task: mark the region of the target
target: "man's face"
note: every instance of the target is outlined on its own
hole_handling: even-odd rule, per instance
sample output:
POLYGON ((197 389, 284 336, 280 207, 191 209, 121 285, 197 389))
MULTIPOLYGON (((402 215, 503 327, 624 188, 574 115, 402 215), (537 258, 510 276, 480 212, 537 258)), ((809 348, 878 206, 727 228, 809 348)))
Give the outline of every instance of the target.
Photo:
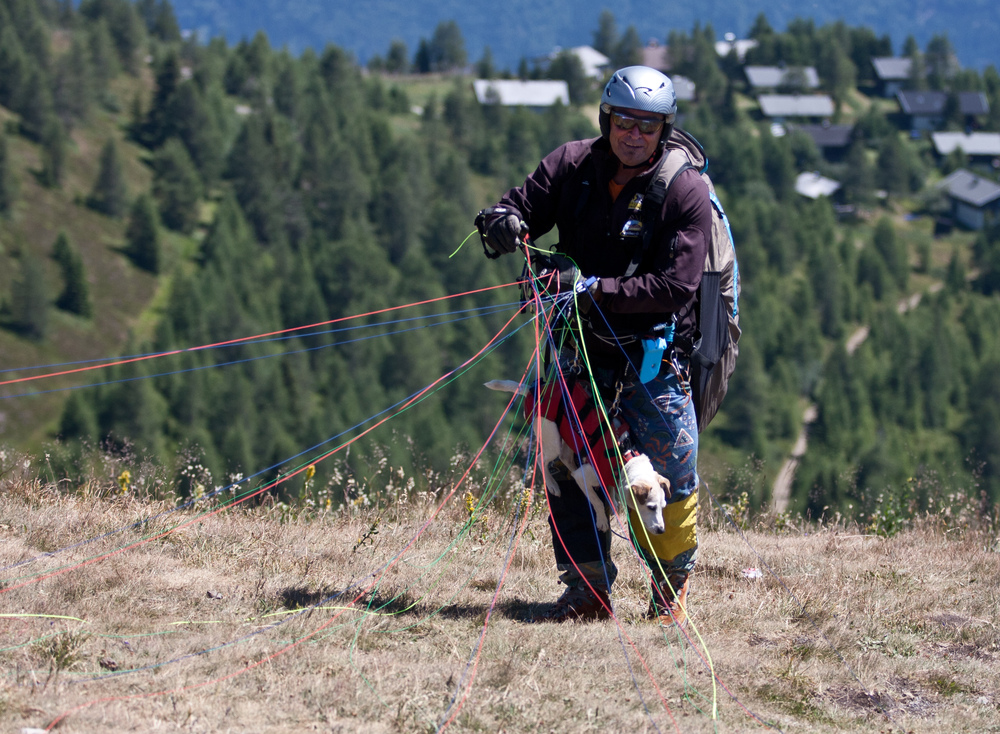
POLYGON ((630 166, 638 166, 651 157, 657 149, 665 116, 629 108, 612 108, 610 115, 609 140, 611 148, 623 165, 630 166), (656 127, 652 132, 643 133, 641 127, 656 127), (658 126, 649 123, 660 122, 658 126), (627 130, 623 126, 632 128, 627 130))

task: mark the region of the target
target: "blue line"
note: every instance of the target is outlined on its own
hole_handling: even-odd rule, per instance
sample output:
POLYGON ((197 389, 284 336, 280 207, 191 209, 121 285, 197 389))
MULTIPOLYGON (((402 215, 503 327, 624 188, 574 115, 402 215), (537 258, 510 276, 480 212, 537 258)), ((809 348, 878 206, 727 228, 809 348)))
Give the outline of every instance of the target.
MULTIPOLYGON (((186 368, 184 369, 112 380, 24 393, 0 396, 0 400, 35 396, 86 388, 97 387, 187 373, 251 362, 259 360, 311 352, 387 336, 391 336, 431 327, 451 324, 477 317, 483 314, 472 315, 431 324, 366 336, 354 339, 297 350, 287 351, 219 363, 186 368)), ((194 353, 193 351, 183 351, 169 356, 194 353)), ((500 306, 494 310, 488 311, 487 314, 500 312, 500 306)), ((266 343, 262 342, 250 342, 255 344, 266 343)), ((386 324, 376 324, 381 327, 386 324)))
MULTIPOLYGON (((12 564, 0 567, 0 571, 6 571, 44 559, 53 557, 65 551, 76 549, 96 541, 108 538, 129 529, 136 529, 145 524, 192 506, 198 502, 208 501, 229 490, 235 491, 237 487, 323 447, 386 414, 411 400, 427 388, 423 388, 405 398, 349 428, 301 452, 261 470, 238 481, 217 489, 199 499, 193 498, 176 507, 153 516, 77 543, 12 564)), ((483 356, 493 352, 531 322, 529 320, 495 343, 483 356)), ((445 375, 454 373, 454 369, 445 375)), ((17 579, 5 579, 11 581, 17 579)))
POLYGON ((459 314, 480 312, 483 316, 503 311, 513 306, 521 306, 518 302, 465 309, 428 315, 318 331, 311 331, 265 338, 249 338, 245 340, 207 346, 184 347, 179 349, 114 357, 105 357, 52 364, 0 369, 0 375, 12 372, 28 371, 95 363, 108 361, 129 360, 163 356, 175 356, 188 353, 205 352, 216 349, 258 344, 365 329, 394 324, 459 314))

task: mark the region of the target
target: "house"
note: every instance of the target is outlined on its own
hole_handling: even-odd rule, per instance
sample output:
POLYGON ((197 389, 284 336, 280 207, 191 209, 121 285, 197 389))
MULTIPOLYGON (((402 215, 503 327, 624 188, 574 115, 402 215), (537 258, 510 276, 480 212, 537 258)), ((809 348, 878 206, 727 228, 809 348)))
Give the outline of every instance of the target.
POLYGON ((979 126, 979 122, 977 118, 989 115, 990 109, 988 100, 984 92, 957 92, 959 113, 964 117, 966 130, 972 130, 979 126))
POLYGON ((731 33, 725 33, 724 40, 715 42, 715 49, 718 56, 722 57, 726 57, 731 51, 735 51, 739 62, 743 63, 746 55, 748 51, 758 46, 758 41, 750 39, 743 39, 737 40, 735 34, 731 33))
POLYGON ((603 79, 610 61, 608 57, 590 46, 577 46, 568 50, 580 60, 586 76, 593 79, 603 79))
POLYGON ((829 197, 841 188, 841 184, 837 181, 827 178, 816 172, 803 172, 796 177, 795 190, 801 195, 814 200, 824 196, 829 197))
POLYGON ((940 182, 939 188, 946 191, 951 202, 952 216, 957 222, 970 229, 975 230, 983 228, 986 223, 1000 215, 1000 185, 988 179, 983 178, 964 169, 958 169, 940 182))
POLYGON ((837 125, 825 123, 823 124, 806 124, 789 126, 790 131, 795 130, 807 134, 814 142, 826 160, 833 162, 838 162, 843 160, 852 141, 853 125, 837 125))
POLYGON ((696 100, 696 86, 694 81, 686 77, 679 75, 672 75, 670 78, 673 84, 677 101, 682 102, 689 102, 696 100))
POLYGON ((523 106, 539 110, 550 107, 558 101, 565 106, 569 106, 569 93, 567 83, 563 80, 527 80, 476 79, 473 83, 474 90, 477 100, 482 104, 499 104, 505 106, 523 106))
POLYGON ((898 92, 903 90, 909 80, 913 61, 908 57, 873 57, 872 62, 880 95, 886 98, 894 98, 898 92))
POLYGON ((762 114, 775 123, 782 123, 789 118, 814 120, 818 122, 831 117, 834 113, 834 106, 832 98, 828 95, 798 95, 765 94, 758 96, 758 101, 762 114))
POLYGON ((642 64, 651 68, 664 72, 668 72, 671 68, 671 62, 669 54, 669 47, 665 45, 661 45, 656 39, 651 39, 642 50, 642 64))
POLYGON ((916 132, 928 132, 938 129, 943 124, 948 100, 948 93, 939 91, 900 91, 896 94, 902 112, 911 131, 916 132))
POLYGON ((931 136, 935 151, 939 156, 944 157, 949 155, 957 149, 961 149, 970 159, 979 159, 985 161, 1000 157, 1000 133, 974 132, 970 133, 954 132, 935 132, 931 136))
POLYGON ((750 87, 753 92, 757 93, 782 89, 795 90, 802 92, 817 89, 820 83, 815 67, 797 67, 759 66, 749 65, 743 69, 750 87))

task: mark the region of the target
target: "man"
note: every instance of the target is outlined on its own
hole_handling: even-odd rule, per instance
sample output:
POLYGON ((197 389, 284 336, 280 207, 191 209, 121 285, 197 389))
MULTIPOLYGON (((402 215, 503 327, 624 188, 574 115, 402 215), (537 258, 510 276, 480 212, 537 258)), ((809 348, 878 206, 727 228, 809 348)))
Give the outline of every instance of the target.
MULTIPOLYGON (((629 517, 637 547, 650 570, 652 584, 649 616, 663 624, 684 624, 687 589, 696 558, 697 466, 698 432, 689 382, 688 349, 694 337, 697 297, 711 230, 711 206, 708 189, 696 170, 683 170, 670 186, 659 211, 640 216, 646 190, 667 150, 673 155, 686 155, 697 170, 705 164, 701 154, 671 138, 677 106, 671 79, 650 67, 632 66, 617 71, 603 90, 599 115, 600 138, 566 143, 544 158, 522 186, 508 191, 495 207, 482 211, 476 221, 485 242, 499 254, 516 251, 524 228, 533 239, 556 227, 560 238, 558 249, 572 260, 584 282, 597 278, 579 297, 581 305, 592 304, 582 336, 591 373, 599 387, 614 391, 634 443, 649 457, 655 469, 671 481, 671 493, 664 514, 666 533, 654 537, 646 534, 636 516, 629 517), (664 324, 673 325, 674 339, 650 381, 641 382, 636 367, 641 361, 642 337, 657 335, 664 324), (643 223, 656 221, 651 240, 643 243, 643 223)), ((553 621, 605 619, 610 616, 610 589, 618 572, 609 555, 611 532, 597 532, 584 494, 569 483, 558 497, 549 494, 550 522, 557 565, 567 589, 540 619, 553 621)))

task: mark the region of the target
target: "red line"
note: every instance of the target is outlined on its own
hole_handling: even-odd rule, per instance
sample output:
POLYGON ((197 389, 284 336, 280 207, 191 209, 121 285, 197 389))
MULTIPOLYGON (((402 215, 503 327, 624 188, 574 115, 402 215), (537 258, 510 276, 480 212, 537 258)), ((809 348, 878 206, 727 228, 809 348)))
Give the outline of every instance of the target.
MULTIPOLYGON (((345 613, 346 608, 336 612, 331 618, 307 635, 287 645, 278 651, 227 675, 207 681, 175 689, 125 696, 109 696, 83 703, 62 713, 46 727, 46 731, 50 731, 59 725, 62 721, 73 713, 100 703, 138 699, 184 692, 225 681, 240 675, 276 658, 318 634, 345 613)), ((351 604, 355 603, 377 585, 384 576, 402 557, 430 525, 466 479, 500 427, 499 420, 480 449, 470 462, 468 467, 452 489, 424 522, 415 534, 399 552, 394 560, 383 569, 382 573, 352 599, 351 604)), ((514 314, 495 336, 478 352, 457 368, 429 385, 399 410, 403 410, 438 383, 454 372, 470 363, 490 347, 519 314, 514 314)), ((127 549, 156 538, 150 538, 101 557, 105 558, 127 549)), ((353 442, 393 416, 388 416, 377 424, 355 438, 353 442)), ((191 521, 193 522, 232 506, 237 502, 191 521)), ((306 468, 304 467, 280 480, 285 481, 306 468)), ((343 448, 342 446, 319 459, 324 459, 343 448)), ((265 487, 250 496, 254 496, 269 487, 265 487)), ((175 528, 156 537, 161 537, 178 528, 175 528)), ((102 559, 91 559, 88 563, 102 559)), ((271 487, 281 482, 275 482, 271 487)), ((240 501, 245 501, 249 496, 240 501)))
POLYGON ((516 283, 507 283, 448 296, 440 297, 398 306, 390 307, 369 312, 281 330, 214 343, 125 359, 116 360, 78 368, 0 381, 0 386, 28 382, 46 378, 63 376, 132 363, 184 353, 193 352, 259 339, 366 317, 466 296, 512 286, 516 283))
MULTIPOLYGON (((166 536, 173 532, 231 508, 261 494, 266 491, 287 481, 305 470, 308 466, 304 466, 277 479, 240 499, 182 523, 157 535, 139 540, 131 544, 110 552, 52 572, 29 579, 19 584, 7 586, 0 589, 0 594, 60 575, 106 559, 130 549, 166 536)), ((503 326, 494 337, 476 353, 456 368, 438 378, 412 397, 395 411, 363 431, 346 443, 341 445, 318 458, 313 464, 326 459, 363 437, 411 406, 448 377, 471 363, 488 349, 517 317, 519 313, 515 313, 503 326)))

